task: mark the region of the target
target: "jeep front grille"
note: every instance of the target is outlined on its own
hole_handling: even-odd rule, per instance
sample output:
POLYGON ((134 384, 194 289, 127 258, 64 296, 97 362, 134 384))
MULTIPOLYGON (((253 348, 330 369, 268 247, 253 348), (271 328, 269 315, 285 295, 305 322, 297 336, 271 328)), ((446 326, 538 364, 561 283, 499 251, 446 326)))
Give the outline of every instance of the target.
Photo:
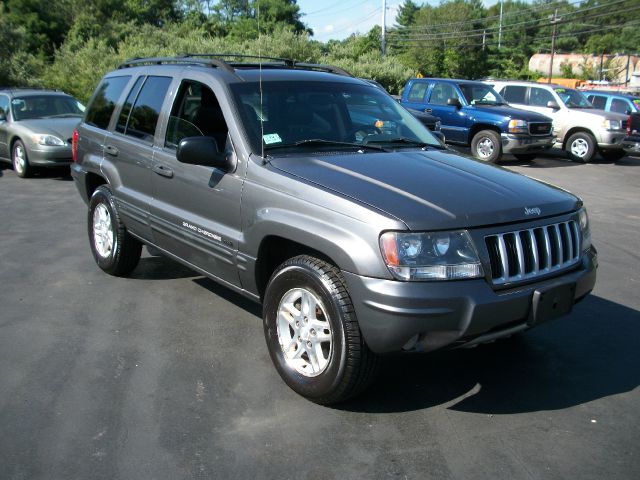
POLYGON ((491 264, 491 273, 493 283, 498 285, 527 280, 553 272, 562 270, 576 264, 580 257, 580 239, 578 227, 574 220, 545 226, 486 236, 485 240, 491 264))
POLYGON ((552 127, 552 123, 546 122, 545 123, 539 122, 533 122, 529 124, 529 133, 532 135, 547 135, 551 133, 552 127))

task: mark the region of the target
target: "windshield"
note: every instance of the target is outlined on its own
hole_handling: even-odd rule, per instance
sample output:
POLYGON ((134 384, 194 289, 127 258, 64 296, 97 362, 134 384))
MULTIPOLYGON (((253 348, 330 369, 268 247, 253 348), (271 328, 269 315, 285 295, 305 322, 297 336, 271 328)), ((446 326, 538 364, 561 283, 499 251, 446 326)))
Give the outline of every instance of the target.
POLYGON ((360 147, 364 150, 431 146, 441 148, 439 141, 414 117, 383 91, 373 86, 336 82, 312 82, 270 81, 262 84, 262 109, 259 83, 238 83, 231 86, 254 151, 260 152, 262 147, 269 153, 287 153, 293 151, 329 149, 352 149, 360 147))
POLYGON ((582 93, 578 91, 573 89, 563 88, 556 88, 554 89, 564 104, 569 108, 593 108, 593 105, 589 101, 582 93))
POLYGON ((482 105, 502 105, 507 103, 490 85, 468 84, 461 83, 459 87, 463 94, 468 104, 473 105, 481 104, 482 105))
POLYGON ((30 119, 59 117, 72 116, 82 116, 85 108, 79 101, 72 97, 61 95, 35 95, 33 96, 15 97, 11 103, 13 117, 15 121, 30 119))

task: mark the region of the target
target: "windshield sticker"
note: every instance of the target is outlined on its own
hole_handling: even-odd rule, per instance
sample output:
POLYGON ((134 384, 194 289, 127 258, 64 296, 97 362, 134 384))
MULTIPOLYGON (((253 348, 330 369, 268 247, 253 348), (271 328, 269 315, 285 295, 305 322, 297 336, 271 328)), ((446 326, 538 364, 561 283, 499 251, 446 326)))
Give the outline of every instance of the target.
POLYGON ((270 144, 283 142, 280 136, 276 133, 271 133, 273 134, 267 134, 263 135, 263 140, 265 144, 269 145, 270 144))

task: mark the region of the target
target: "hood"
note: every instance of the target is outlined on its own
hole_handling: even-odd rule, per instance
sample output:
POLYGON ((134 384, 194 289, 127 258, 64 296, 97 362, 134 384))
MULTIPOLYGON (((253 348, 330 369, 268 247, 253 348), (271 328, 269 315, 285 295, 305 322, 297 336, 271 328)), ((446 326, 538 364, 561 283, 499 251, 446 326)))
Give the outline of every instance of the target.
POLYGON ((444 151, 400 151, 391 153, 372 153, 325 156, 275 157, 270 162, 273 167, 381 210, 404 222, 411 230, 448 229, 474 227, 528 220, 565 213, 577 209, 581 203, 578 198, 561 189, 547 185, 501 168, 444 151), (540 209, 540 215, 526 216, 525 207, 533 210, 540 209))
POLYGON ((47 118, 23 120, 18 122, 20 126, 29 130, 34 134, 49 134, 54 135, 67 142, 72 136, 73 131, 81 121, 82 117, 67 117, 63 118, 47 118))
POLYGON ((485 115, 494 115, 497 117, 508 117, 511 119, 518 119, 525 120, 529 122, 551 122, 552 120, 548 117, 539 113, 525 110, 505 105, 496 106, 480 105, 474 105, 470 108, 481 112, 485 115))
POLYGON ((628 119, 628 115, 615 112, 611 112, 603 110, 597 109, 587 108, 589 109, 569 109, 570 112, 588 116, 591 120, 600 122, 604 119, 624 121, 628 119))

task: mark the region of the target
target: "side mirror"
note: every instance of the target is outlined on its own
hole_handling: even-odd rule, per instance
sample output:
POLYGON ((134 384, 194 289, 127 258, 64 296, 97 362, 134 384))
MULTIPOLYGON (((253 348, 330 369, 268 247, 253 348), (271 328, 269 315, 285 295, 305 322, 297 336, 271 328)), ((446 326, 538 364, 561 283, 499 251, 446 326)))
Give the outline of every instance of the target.
POLYGON ((549 108, 556 110, 557 110, 560 108, 557 102, 553 101, 548 101, 546 107, 549 108))
POLYGON ((448 98, 447 101, 447 105, 449 106, 453 106, 457 108, 461 108, 462 106, 460 100, 457 98, 448 98))
POLYGON ((232 156, 218 150, 218 147, 215 139, 211 137, 199 137, 186 137, 181 140, 178 146, 176 154, 177 160, 182 163, 218 168, 226 172, 232 171, 234 167, 232 156))

